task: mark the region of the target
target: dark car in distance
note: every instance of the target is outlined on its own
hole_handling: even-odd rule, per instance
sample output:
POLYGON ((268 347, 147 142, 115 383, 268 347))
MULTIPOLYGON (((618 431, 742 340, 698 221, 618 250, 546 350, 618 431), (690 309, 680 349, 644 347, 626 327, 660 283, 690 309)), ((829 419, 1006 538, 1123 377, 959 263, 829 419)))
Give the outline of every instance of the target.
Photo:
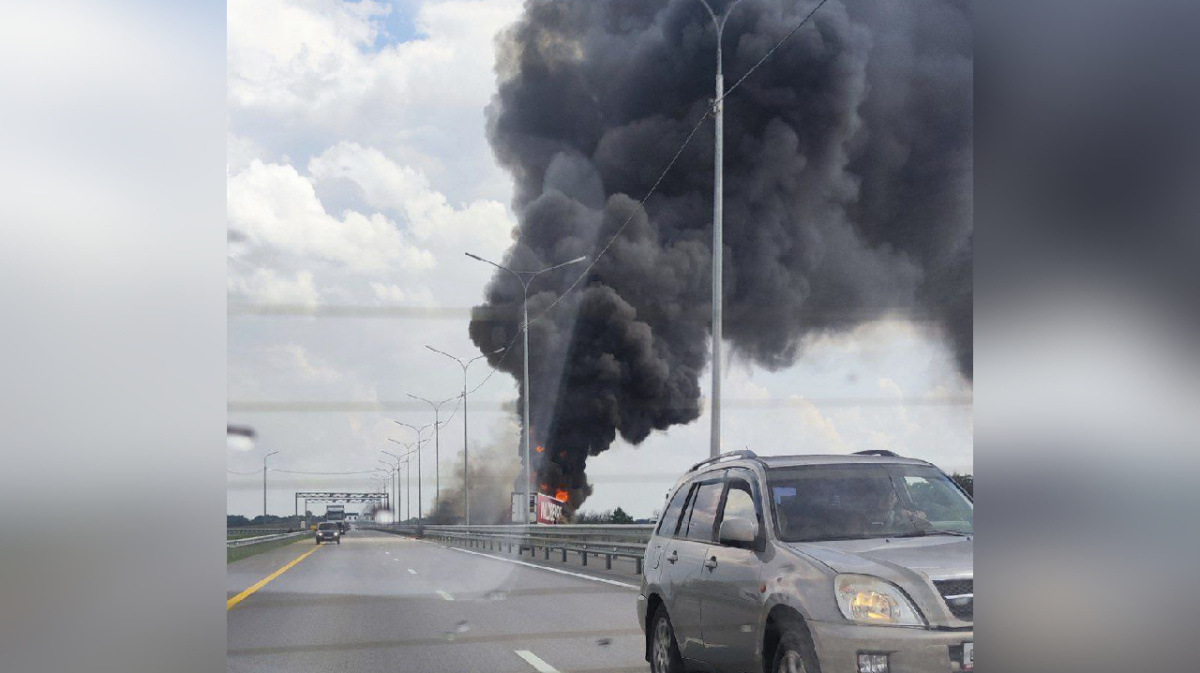
POLYGON ((320 522, 315 533, 315 543, 318 545, 323 542, 335 542, 340 545, 341 534, 338 522, 320 522))

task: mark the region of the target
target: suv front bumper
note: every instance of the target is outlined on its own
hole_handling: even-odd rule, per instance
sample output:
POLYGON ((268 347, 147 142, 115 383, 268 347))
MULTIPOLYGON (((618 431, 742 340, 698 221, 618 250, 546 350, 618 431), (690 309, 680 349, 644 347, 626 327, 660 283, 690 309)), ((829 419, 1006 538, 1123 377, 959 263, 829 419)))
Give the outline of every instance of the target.
POLYGON ((945 630, 817 622, 808 622, 822 673, 858 673, 858 653, 888 653, 889 673, 934 673, 962 671, 962 643, 973 642, 973 629, 945 630))

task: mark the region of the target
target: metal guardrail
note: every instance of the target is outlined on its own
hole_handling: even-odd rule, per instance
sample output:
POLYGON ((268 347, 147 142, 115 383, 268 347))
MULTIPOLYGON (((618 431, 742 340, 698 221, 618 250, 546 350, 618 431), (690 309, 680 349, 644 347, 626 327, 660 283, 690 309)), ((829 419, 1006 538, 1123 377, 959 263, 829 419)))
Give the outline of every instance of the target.
POLYGON ((265 535, 238 539, 227 540, 227 548, 233 548, 274 541, 300 536, 310 531, 289 531, 289 532, 265 535))
POLYGON ((614 559, 628 559, 634 561, 636 574, 642 575, 645 549, 655 525, 565 525, 543 526, 534 525, 456 526, 429 525, 420 527, 409 525, 377 525, 369 527, 388 532, 411 535, 451 543, 458 542, 474 548, 508 552, 523 555, 527 550, 535 559, 540 551, 544 560, 550 560, 552 553, 565 564, 570 556, 578 555, 581 566, 588 566, 589 558, 604 558, 605 570, 611 570, 614 559))
POLYGON ((274 527, 247 527, 227 528, 227 534, 258 533, 264 535, 291 532, 295 532, 297 529, 293 527, 280 526, 274 527))

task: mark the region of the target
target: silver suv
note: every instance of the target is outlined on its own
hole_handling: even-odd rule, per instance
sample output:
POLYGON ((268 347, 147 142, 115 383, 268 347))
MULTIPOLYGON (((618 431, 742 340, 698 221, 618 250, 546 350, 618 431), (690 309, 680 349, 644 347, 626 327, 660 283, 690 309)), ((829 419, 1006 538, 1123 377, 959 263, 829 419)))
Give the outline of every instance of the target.
POLYGON ((696 464, 676 485, 647 548, 637 615, 646 635, 646 656, 654 673, 676 673, 687 670, 740 672, 899 673, 973 670, 973 500, 939 469, 926 462, 876 450, 848 456, 760 457, 742 450, 696 464))

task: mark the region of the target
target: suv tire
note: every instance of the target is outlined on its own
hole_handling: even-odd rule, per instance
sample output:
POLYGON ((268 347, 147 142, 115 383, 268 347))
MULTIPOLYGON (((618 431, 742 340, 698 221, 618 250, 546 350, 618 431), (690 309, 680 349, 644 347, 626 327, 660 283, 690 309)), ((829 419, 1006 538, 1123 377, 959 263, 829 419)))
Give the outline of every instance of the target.
POLYGON ((784 633, 777 647, 771 669, 772 673, 820 673, 820 668, 815 655, 808 635, 802 626, 791 624, 784 626, 784 633))
POLYGON ((656 610, 651 622, 650 639, 650 661, 652 673, 684 673, 684 667, 670 619, 664 606, 660 605, 656 610))

